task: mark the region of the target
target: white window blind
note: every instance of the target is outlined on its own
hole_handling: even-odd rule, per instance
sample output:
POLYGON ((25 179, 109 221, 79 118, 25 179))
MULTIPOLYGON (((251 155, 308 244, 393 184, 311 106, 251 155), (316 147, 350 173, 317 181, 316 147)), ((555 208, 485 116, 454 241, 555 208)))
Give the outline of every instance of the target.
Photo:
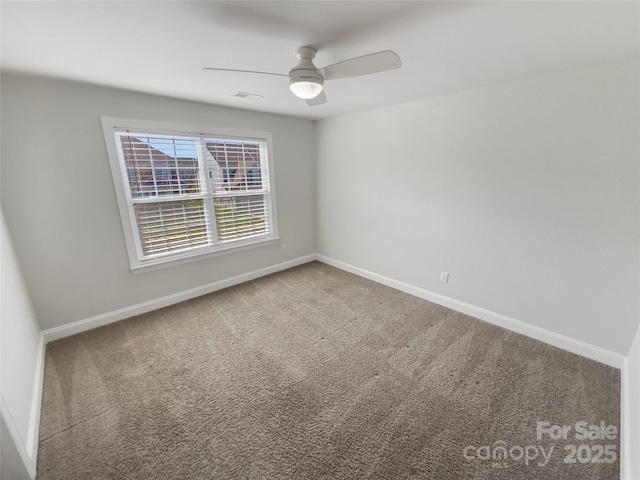
POLYGON ((129 243, 132 268, 237 247, 276 238, 273 211, 268 138, 263 138, 190 133, 186 131, 171 131, 111 125, 110 119, 103 119, 106 136, 108 125, 117 161, 117 176, 114 170, 114 181, 120 180, 121 213, 127 217, 123 219, 129 243))

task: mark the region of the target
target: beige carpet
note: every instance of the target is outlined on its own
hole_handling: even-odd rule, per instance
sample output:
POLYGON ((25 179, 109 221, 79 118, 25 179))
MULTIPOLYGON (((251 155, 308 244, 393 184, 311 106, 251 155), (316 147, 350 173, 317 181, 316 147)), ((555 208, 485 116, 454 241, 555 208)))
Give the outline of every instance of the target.
POLYGON ((619 371, 316 262, 49 344, 47 348, 38 463, 38 479, 470 479, 619 479, 619 460, 608 464, 613 449, 619 455, 619 439, 576 440, 575 422, 619 424, 620 379, 619 371), (570 426, 566 440, 536 439, 538 421, 570 426), (575 463, 563 463, 573 448, 579 451, 575 463), (546 464, 539 447, 547 454, 553 448, 546 464))

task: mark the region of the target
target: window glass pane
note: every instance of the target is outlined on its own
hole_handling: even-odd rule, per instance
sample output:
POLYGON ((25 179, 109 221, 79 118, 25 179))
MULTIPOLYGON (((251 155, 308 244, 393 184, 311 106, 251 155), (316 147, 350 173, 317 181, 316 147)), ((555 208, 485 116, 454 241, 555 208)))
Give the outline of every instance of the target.
POLYGON ((218 237, 221 242, 236 240, 263 234, 269 230, 267 210, 265 203, 265 197, 262 195, 250 195, 252 196, 220 197, 214 199, 214 208, 215 212, 218 237))
POLYGON ((166 137, 130 133, 119 136, 127 174, 130 191, 133 198, 200 193, 197 147, 197 139, 166 137))
POLYGON ((154 203, 135 204, 134 209, 142 250, 145 256, 177 251, 209 244, 204 204, 204 200, 199 199, 184 201, 169 201, 154 203))
POLYGON ((209 175, 213 191, 217 193, 233 191, 239 192, 257 190, 263 190, 263 181, 261 171, 264 160, 261 156, 260 142, 247 142, 219 139, 207 139, 206 144, 209 175))

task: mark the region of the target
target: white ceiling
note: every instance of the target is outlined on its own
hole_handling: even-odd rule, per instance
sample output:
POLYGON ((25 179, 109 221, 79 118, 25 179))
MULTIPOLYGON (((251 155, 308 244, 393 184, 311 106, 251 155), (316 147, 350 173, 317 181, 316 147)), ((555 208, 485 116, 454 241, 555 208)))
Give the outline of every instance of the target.
POLYGON ((497 1, 410 1, 307 1, 285 2, 263 1, 1 1, 1 69, 51 76, 234 107, 312 118, 318 118, 451 93, 534 76, 617 61, 640 58, 640 1, 497 1), (200 69, 208 66, 286 73, 297 61, 294 50, 303 44, 317 47, 316 65, 321 67, 359 55, 392 48, 404 62, 400 69, 358 78, 328 81, 325 87, 329 103, 311 108, 288 91, 287 78, 257 75, 209 72, 200 69), (260 100, 232 96, 238 90, 263 95, 260 100))

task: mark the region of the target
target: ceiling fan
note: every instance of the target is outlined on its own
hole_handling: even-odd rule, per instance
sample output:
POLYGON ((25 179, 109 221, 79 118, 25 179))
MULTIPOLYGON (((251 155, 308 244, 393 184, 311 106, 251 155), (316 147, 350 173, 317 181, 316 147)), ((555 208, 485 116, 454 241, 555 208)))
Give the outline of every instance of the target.
POLYGON ((382 72, 401 67, 401 60, 393 51, 388 50, 361 56, 346 60, 321 68, 316 67, 313 62, 317 50, 309 46, 304 46, 295 50, 300 61, 286 74, 245 70, 206 67, 202 70, 261 74, 288 77, 290 90, 298 97, 304 99, 309 106, 321 105, 327 101, 323 88, 324 81, 352 77, 382 72))

